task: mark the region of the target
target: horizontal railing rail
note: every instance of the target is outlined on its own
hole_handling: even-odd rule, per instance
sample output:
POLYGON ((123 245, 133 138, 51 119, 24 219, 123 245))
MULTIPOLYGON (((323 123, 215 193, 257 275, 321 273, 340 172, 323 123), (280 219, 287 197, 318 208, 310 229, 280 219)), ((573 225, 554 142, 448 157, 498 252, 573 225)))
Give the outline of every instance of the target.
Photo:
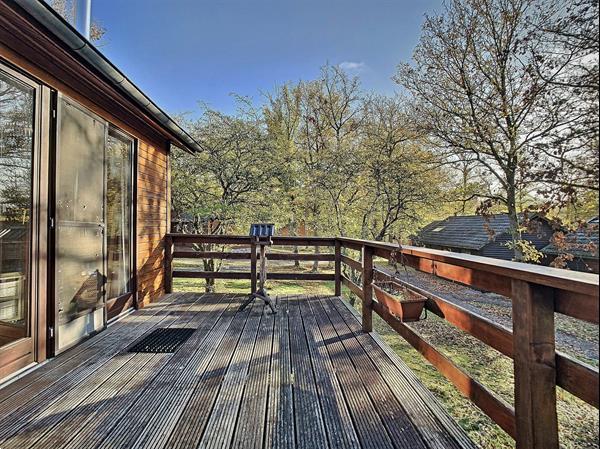
MULTIPOLYGON (((259 275, 257 268, 260 257, 255 241, 249 236, 179 234, 168 234, 166 238, 166 292, 172 291, 172 278, 228 279, 250 279, 252 291, 256 288, 256 281, 259 275), (211 259, 234 260, 250 260, 249 271, 204 271, 196 269, 176 268, 172 265, 174 259, 211 259), (210 247, 215 245, 232 246, 237 250, 222 251, 206 250, 206 246, 210 247), (194 244, 196 248, 189 246, 194 244)), ((336 262, 336 253, 298 253, 278 250, 282 247, 302 247, 307 246, 336 248, 336 238, 308 237, 296 237, 274 236, 272 240, 272 245, 267 258, 273 261, 313 261, 336 262)), ((336 281, 336 275, 329 273, 295 272, 273 272, 269 271, 267 277, 272 280, 323 281, 336 281)))
MULTIPOLYGON (((314 273, 269 273, 269 279, 318 280, 334 282, 336 295, 340 297, 342 284, 362 301, 362 324, 364 332, 372 332, 372 312, 378 315, 421 354, 466 397, 516 440, 517 448, 559 448, 556 400, 556 386, 560 387, 595 407, 599 407, 599 376, 598 369, 555 349, 554 312, 597 325, 599 321, 598 276, 590 274, 437 250, 347 238, 297 237, 273 237, 273 246, 304 246, 333 247, 335 252, 314 254, 270 251, 269 260, 313 260, 335 262, 334 274, 314 273), (373 284, 380 281, 390 282, 425 296, 427 310, 513 360, 515 390, 514 407, 475 379, 432 345, 412 327, 401 321, 383 304, 373 298, 373 284), (389 275, 375 266, 373 260, 378 257, 481 290, 500 294, 511 298, 513 323, 511 330, 411 283, 389 275), (351 250, 358 252, 360 260, 350 257, 351 250), (345 265, 354 276, 346 276, 345 265)), ((172 277, 251 279, 255 288, 257 253, 249 236, 205 236, 182 234, 168 234, 166 247, 167 285, 170 290, 172 277), (172 268, 173 258, 189 258, 250 259, 250 272, 204 272, 172 268), (176 245, 199 244, 240 245, 244 251, 204 251, 182 250, 176 245)))

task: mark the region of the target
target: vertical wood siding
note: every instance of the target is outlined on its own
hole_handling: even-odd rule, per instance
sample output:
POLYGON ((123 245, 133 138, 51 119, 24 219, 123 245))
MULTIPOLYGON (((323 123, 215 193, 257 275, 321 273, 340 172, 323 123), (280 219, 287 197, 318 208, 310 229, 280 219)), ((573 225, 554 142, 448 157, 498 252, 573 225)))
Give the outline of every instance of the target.
POLYGON ((164 292, 164 238, 168 230, 169 203, 168 198, 168 155, 166 149, 158 148, 140 140, 138 144, 137 173, 137 264, 138 304, 142 306, 159 298, 164 292))

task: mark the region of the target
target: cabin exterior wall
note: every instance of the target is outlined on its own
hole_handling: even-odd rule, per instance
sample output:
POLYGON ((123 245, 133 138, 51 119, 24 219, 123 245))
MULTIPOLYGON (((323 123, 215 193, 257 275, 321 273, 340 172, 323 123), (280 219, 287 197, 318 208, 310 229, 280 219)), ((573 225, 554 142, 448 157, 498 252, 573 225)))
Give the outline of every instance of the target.
POLYGON ((169 232, 170 214, 170 169, 167 149, 140 142, 138 147, 137 196, 137 273, 138 305, 142 306, 158 299, 165 291, 164 249, 165 235, 169 232))
POLYGON ((35 251, 31 276, 31 306, 32 320, 30 338, 34 343, 0 344, 0 383, 14 373, 32 364, 42 362, 53 354, 52 339, 55 315, 52 304, 52 253, 49 238, 49 214, 52 198, 52 161, 54 154, 55 118, 52 113, 56 97, 60 95, 70 99, 131 137, 134 141, 133 162, 132 211, 133 216, 131 245, 132 259, 132 294, 107 302, 108 320, 133 307, 141 307, 159 298, 164 292, 164 238, 170 227, 170 190, 169 159, 170 143, 153 122, 83 65, 72 58, 68 53, 37 28, 33 28, 4 2, 0 2, 0 64, 32 80, 40 86, 38 102, 42 111, 36 115, 36 137, 39 154, 36 158, 37 180, 34 202, 37 220, 33 229, 35 245, 42 245, 35 251))
POLYGON ((49 73, 41 71, 0 43, 0 59, 21 70, 24 74, 33 76, 51 88, 63 93, 129 134, 136 140, 137 148, 137 180, 136 210, 137 216, 135 229, 137 238, 137 273, 138 303, 142 306, 157 299, 164 293, 164 236, 169 231, 170 217, 170 173, 168 157, 170 149, 169 142, 152 140, 137 129, 133 128, 116 117, 109 111, 98 106, 72 88, 63 84, 49 73))

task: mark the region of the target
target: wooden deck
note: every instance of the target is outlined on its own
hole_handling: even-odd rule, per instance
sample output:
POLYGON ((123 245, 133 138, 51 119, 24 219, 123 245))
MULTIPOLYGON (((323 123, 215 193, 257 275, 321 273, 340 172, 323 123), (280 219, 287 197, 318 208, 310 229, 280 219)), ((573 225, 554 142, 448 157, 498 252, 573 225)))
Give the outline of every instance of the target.
POLYGON ((400 359, 375 335, 364 334, 356 317, 338 297, 309 297, 280 298, 278 315, 267 313, 259 303, 241 312, 237 309, 243 297, 222 294, 204 295, 186 293, 167 295, 162 300, 119 321, 103 332, 0 390, 0 448, 186 448, 432 448, 443 449, 475 447, 400 359), (188 327, 198 329, 174 354, 129 353, 126 348, 145 334, 158 327, 188 327))

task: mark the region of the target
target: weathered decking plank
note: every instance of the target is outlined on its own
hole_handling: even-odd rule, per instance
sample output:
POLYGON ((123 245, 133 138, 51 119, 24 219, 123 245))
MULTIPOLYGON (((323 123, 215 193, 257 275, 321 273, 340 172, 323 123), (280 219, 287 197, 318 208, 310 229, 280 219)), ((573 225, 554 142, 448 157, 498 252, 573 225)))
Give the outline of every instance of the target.
POLYGON ((269 404, 267 412, 267 417, 264 448, 283 449, 292 449, 296 448, 295 431, 295 423, 294 416, 296 412, 294 408, 293 395, 291 359, 290 350, 290 338, 287 301, 279 301, 277 315, 275 319, 274 339, 271 360, 269 395, 269 404))
POLYGON ((206 429, 215 402, 218 396, 223 379, 246 324, 249 314, 249 308, 242 312, 237 311, 236 303, 235 317, 225 336, 220 342, 210 362, 195 386, 166 444, 166 448, 182 448, 197 447, 206 429))
MULTIPOLYGON (((94 357, 97 352, 90 348, 100 346, 104 339, 125 328, 130 331, 147 319, 161 313, 169 313, 165 310, 182 297, 182 293, 174 293, 163 296, 161 300, 148 306, 143 312, 126 316, 109 326, 107 330, 67 350, 51 363, 44 364, 26 375, 0 389, 0 404, 9 400, 13 400, 17 402, 23 402, 24 397, 15 395, 20 394, 32 395, 35 391, 41 391, 49 385, 57 381, 60 377, 86 361, 94 357)), ((12 410, 12 405, 7 408, 12 410)))
POLYGON ((38 441, 34 447, 60 449, 75 449, 83 447, 94 447, 103 437, 105 428, 110 428, 120 421, 120 418, 131 402, 135 401, 142 392, 145 384, 152 378, 165 366, 172 354, 138 354, 135 358, 135 363, 129 363, 130 368, 139 364, 141 368, 128 379, 120 383, 112 382, 107 386, 107 390, 114 386, 111 395, 99 404, 91 401, 78 409, 58 426, 38 441))
POLYGON ((338 297, 305 298, 301 296, 282 298, 275 316, 258 301, 243 312, 238 309, 242 295, 200 294, 170 295, 165 303, 153 309, 137 311, 118 325, 86 342, 75 351, 59 355, 31 378, 20 379, 5 393, 0 390, 0 408, 5 414, 0 420, 0 447, 15 449, 142 448, 271 449, 322 448, 341 449, 418 448, 474 448, 472 443, 404 364, 375 334, 364 334, 354 314, 338 297), (196 332, 173 354, 135 354, 125 352, 131 343, 158 326, 195 328, 196 332), (44 388, 35 387, 39 381, 44 388))
MULTIPOLYGON (((142 393, 146 385, 161 372, 173 354, 135 354, 127 366, 130 370, 138 368, 136 374, 127 381, 115 383, 111 380, 111 385, 106 386, 107 390, 113 388, 112 394, 101 402, 95 402, 91 396, 88 405, 83 407, 81 412, 77 409, 56 427, 42 440, 38 443, 42 447, 93 447, 102 441, 108 430, 119 421, 121 417, 142 393)), ((187 327, 196 325, 199 319, 209 320, 212 313, 216 312, 221 299, 209 297, 203 299, 201 303, 187 314, 182 314, 181 319, 172 323, 170 327, 187 327)))
POLYGON ((231 303, 227 297, 225 302, 219 305, 217 312, 209 313, 195 324, 196 332, 184 345, 181 362, 183 367, 175 377, 169 390, 161 400, 156 411, 145 424, 145 427, 138 430, 137 438, 129 447, 133 448, 152 447, 163 447, 171 430, 175 425, 188 397, 194 389, 197 382, 209 363, 231 320, 227 314, 233 316, 234 311, 231 303))
POLYGON ((327 439, 324 422, 311 361, 299 308, 298 298, 286 298, 289 310, 289 322, 291 349, 291 360, 292 364, 294 401, 296 428, 296 439, 298 448, 327 448, 329 443, 327 439))
POLYGON ((373 449, 394 448, 393 444, 385 429, 384 425, 371 400, 361 378, 364 374, 356 371, 342 341, 337 334, 336 330, 319 301, 311 301, 310 304, 324 339, 332 361, 337 370, 337 375, 353 418, 362 447, 373 449))
MULTIPOLYGON (((49 438, 59 430, 66 431, 64 427, 66 424, 75 433, 81 429, 73 427, 73 423, 78 421, 73 415, 77 411, 86 409, 85 401, 95 404, 101 399, 96 393, 108 382, 116 387, 111 392, 104 388, 104 395, 114 395, 119 386, 127 383, 127 378, 121 379, 120 383, 115 383, 115 378, 118 379, 127 374, 129 370, 137 371, 149 361, 148 357, 138 357, 143 354, 136 354, 121 352, 115 355, 106 363, 93 372, 74 389, 66 392, 57 398, 46 408, 36 415, 31 417, 28 422, 23 424, 23 428, 12 438, 4 443, 4 447, 22 448, 31 446, 36 440, 40 439, 41 444, 46 442, 45 434, 49 432, 49 438)), ((166 327, 176 327, 185 326, 198 313, 185 309, 186 313, 170 315, 172 319, 160 321, 160 325, 166 327)), ((200 302, 198 295, 188 295, 188 300, 193 301, 191 308, 200 302)))
MULTIPOLYGON (((122 419, 111 431, 107 432, 106 438, 100 443, 100 447, 129 449, 135 444, 136 440, 146 437, 148 430, 157 429, 161 431, 161 427, 155 427, 150 423, 164 417, 163 408, 167 408, 177 398, 177 393, 189 391, 191 386, 190 377, 196 371, 197 367, 188 363, 196 352, 203 349, 210 355, 212 345, 205 340, 207 334, 196 332, 170 359, 167 367, 145 387, 143 393, 136 402, 131 405, 122 419), (201 349, 201 344, 204 340, 205 347, 201 349)), ((220 340, 231 322, 235 313, 230 306, 223 313, 223 319, 219 321, 222 325, 214 331, 217 335, 216 341, 220 340)))
POLYGON ((411 420, 419 431, 429 447, 437 449, 456 448, 472 448, 476 447, 456 422, 451 419, 430 391, 425 388, 412 371, 408 367, 377 334, 364 334, 361 329, 358 314, 346 303, 337 299, 330 300, 349 326, 353 333, 369 355, 380 373, 403 406, 411 420))
MULTIPOLYGON (((45 389, 34 396, 29 398, 13 412, 7 411, 9 415, 0 420, 0 443, 16 433, 29 422, 32 417, 47 408, 59 403, 65 394, 72 394, 72 391, 85 391, 94 380, 105 364, 112 365, 119 352, 126 348, 130 342, 140 337, 155 328, 159 323, 163 326, 168 325, 180 318, 180 314, 175 313, 147 320, 131 331, 125 328, 112 334, 109 338, 103 340, 103 351, 89 361, 75 368, 45 389)), ((184 313, 200 298, 191 296, 188 301, 184 301, 170 309, 175 311, 180 309, 184 313)))
POLYGON ((257 334, 262 315, 262 306, 255 303, 249 307, 251 312, 229 365, 221 384, 221 390, 216 400, 204 434, 198 448, 203 449, 214 449, 230 447, 234 432, 249 367, 257 338, 257 334))
POLYGON ((384 425, 395 447, 406 449, 425 449, 425 445, 419 433, 404 411, 400 403, 396 401, 395 397, 383 378, 372 363, 369 357, 341 317, 326 299, 321 298, 319 302, 335 328, 341 341, 361 378, 384 425))
POLYGON ((232 444, 232 449, 262 449, 267 413, 267 400, 269 392, 269 375, 271 364, 271 357, 273 350, 273 336, 275 316, 263 306, 260 309, 263 314, 246 381, 239 413, 232 444))
POLYGON ((324 412, 324 419, 327 430, 327 434, 331 448, 342 449, 360 449, 360 443, 339 382, 336 376, 336 371, 327 351, 326 345, 308 301, 300 301, 300 307, 310 354, 317 383, 317 387, 322 408, 324 412))

